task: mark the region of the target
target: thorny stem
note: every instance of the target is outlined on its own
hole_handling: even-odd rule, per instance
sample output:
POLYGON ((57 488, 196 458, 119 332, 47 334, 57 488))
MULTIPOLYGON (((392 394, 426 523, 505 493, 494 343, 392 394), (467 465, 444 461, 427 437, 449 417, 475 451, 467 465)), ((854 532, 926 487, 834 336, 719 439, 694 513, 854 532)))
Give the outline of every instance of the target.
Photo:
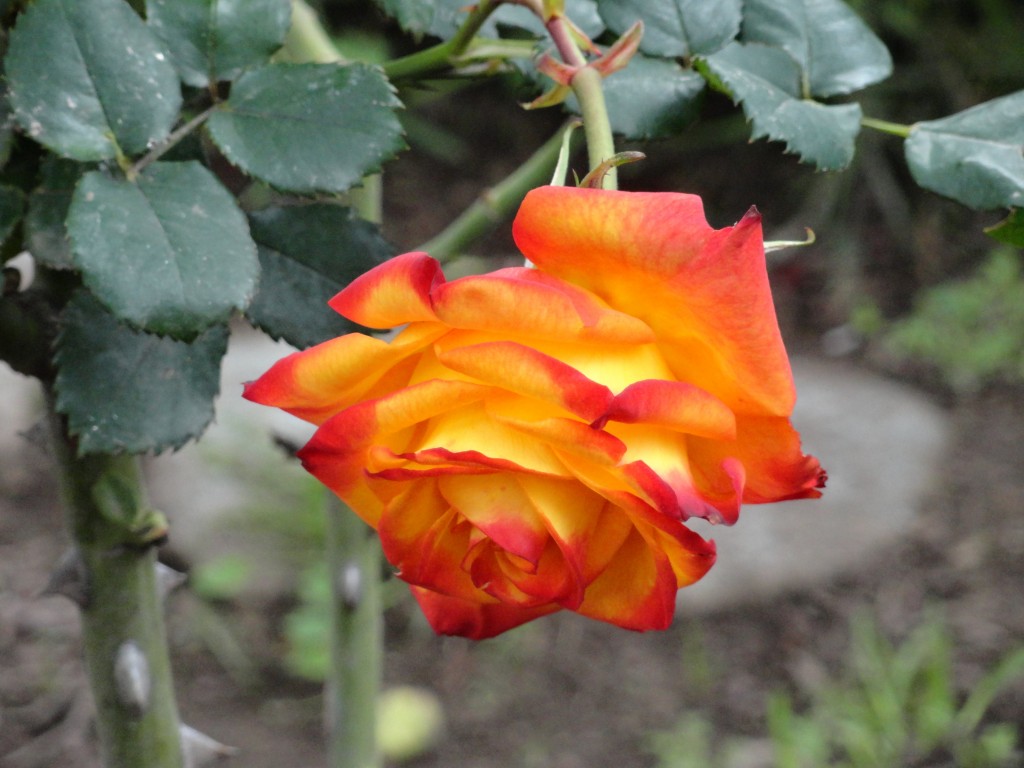
MULTIPOLYGON (((597 70, 586 65, 585 57, 579 49, 564 18, 556 14, 547 23, 547 29, 564 62, 579 69, 573 77, 570 85, 580 104, 587 145, 589 169, 593 170, 615 154, 614 140, 602 86, 602 77, 597 70)), ((601 186, 606 189, 617 189, 617 173, 613 166, 604 175, 601 186)))
POLYGON ((547 182, 557 161, 563 139, 563 131, 560 130, 509 176, 493 187, 485 191, 461 214, 438 235, 417 248, 428 253, 442 263, 463 252, 465 248, 510 215, 528 191, 547 182))
POLYGON ((332 597, 331 622, 331 664, 326 687, 326 721, 328 729, 329 765, 333 768, 378 768, 383 764, 377 740, 377 704, 382 675, 383 635, 380 545, 369 527, 332 494, 327 498, 327 555, 332 597))
POLYGON ((68 434, 64 420, 56 413, 54 394, 47 392, 52 437, 66 509, 67 525, 79 555, 85 580, 82 605, 83 651, 97 714, 97 725, 104 768, 182 768, 179 721, 170 668, 162 605, 156 586, 156 548, 137 544, 125 528, 112 520, 126 511, 105 509, 105 499, 95 491, 105 477, 116 476, 134 498, 144 498, 136 458, 129 456, 96 455, 76 456, 74 439, 68 434), (126 644, 134 644, 137 653, 123 654, 126 644))

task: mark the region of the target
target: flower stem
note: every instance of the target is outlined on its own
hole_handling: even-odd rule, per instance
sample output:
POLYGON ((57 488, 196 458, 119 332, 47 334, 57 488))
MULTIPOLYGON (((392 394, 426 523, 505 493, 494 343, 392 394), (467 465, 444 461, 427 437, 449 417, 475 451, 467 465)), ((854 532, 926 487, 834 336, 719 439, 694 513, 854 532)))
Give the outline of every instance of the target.
MULTIPOLYGON (((587 145, 589 170, 593 171, 615 154, 614 140, 604 94, 601 74, 594 68, 586 65, 586 60, 575 41, 564 17, 556 14, 548 20, 546 25, 549 33, 565 64, 579 68, 569 84, 580 103, 587 145)), ((614 167, 610 167, 602 178, 601 187, 607 189, 617 189, 617 173, 614 167)))
POLYGON ((382 761, 377 741, 376 708, 382 672, 383 638, 380 546, 372 531, 350 510, 332 494, 327 500, 327 554, 332 596, 331 627, 331 664, 326 688, 329 761, 330 768, 380 768, 382 761))
MULTIPOLYGON (((587 144, 589 167, 592 171, 615 154, 614 140, 603 91, 601 75, 594 68, 584 67, 574 76, 571 86, 581 106, 584 128, 587 144)), ((617 189, 617 172, 613 166, 605 173, 601 186, 605 189, 617 189)))
POLYGON ((107 508, 110 499, 96 490, 106 478, 117 478, 124 492, 120 500, 145 498, 135 457, 106 455, 76 456, 74 439, 68 435, 65 422, 55 411, 53 393, 47 392, 52 435, 65 502, 67 523, 74 543, 80 576, 84 658, 97 711, 97 724, 104 768, 182 768, 180 725, 172 681, 162 606, 156 583, 156 548, 137 544, 117 519, 123 519, 126 511, 122 504, 116 511, 107 508))
POLYGON ((862 117, 861 121, 861 125, 865 127, 874 129, 878 131, 903 138, 909 137, 912 130, 912 126, 866 117, 862 117))
POLYGON ((464 252, 467 246, 485 234, 500 222, 508 217, 530 189, 547 183, 557 162, 563 139, 563 131, 559 130, 510 175, 493 187, 482 192, 472 204, 438 235, 417 248, 428 253, 443 263, 464 252))

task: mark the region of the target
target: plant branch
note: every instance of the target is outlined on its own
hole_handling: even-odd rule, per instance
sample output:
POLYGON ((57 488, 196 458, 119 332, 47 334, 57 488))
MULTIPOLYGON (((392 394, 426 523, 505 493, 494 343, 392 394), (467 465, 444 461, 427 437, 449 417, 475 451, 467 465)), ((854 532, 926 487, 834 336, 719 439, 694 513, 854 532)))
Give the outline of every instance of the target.
POLYGON ((211 105, 175 130, 162 142, 134 163, 126 173, 129 180, 134 180, 136 176, 150 164, 156 161, 206 121, 217 107, 217 105, 211 105))
POLYGON ((452 38, 430 48, 387 62, 383 66, 384 72, 392 81, 423 76, 436 73, 450 68, 453 61, 467 50, 482 25, 499 4, 501 0, 481 0, 470 12, 468 17, 452 38))
POLYGON ((428 253, 443 263, 466 250, 468 245, 481 237, 510 215, 530 189, 547 183, 557 162, 563 139, 564 131, 560 130, 539 148, 515 171, 495 186, 482 192, 472 204, 438 235, 417 248, 428 253))
POLYGON ((331 663, 326 688, 329 755, 331 768, 378 768, 383 764, 377 740, 377 723, 376 710, 382 674, 383 637, 380 545, 369 527, 333 495, 329 493, 327 503, 327 555, 332 597, 331 624, 331 663))
MULTIPOLYGON (((571 86, 580 104, 587 144, 589 166, 591 170, 596 169, 615 155, 614 140, 603 91, 602 77, 598 71, 591 67, 584 67, 573 78, 571 86)), ((617 172, 612 165, 603 178, 601 186, 606 189, 617 189, 617 172)))
POLYGON ((903 138, 908 138, 914 126, 911 126, 862 116, 861 125, 878 131, 903 138))
POLYGON ((65 421, 56 411, 54 392, 47 391, 52 438, 65 502, 67 525, 75 546, 74 560, 80 576, 79 593, 83 631, 83 650, 92 693, 95 701, 103 764, 107 768, 182 768, 180 725, 172 682, 161 600, 156 586, 156 548, 139 539, 139 531, 123 525, 126 519, 144 518, 144 493, 136 457, 106 455, 76 456, 75 439, 68 434, 65 421), (99 492, 116 488, 118 493, 99 492))
MULTIPOLYGON (((578 69, 569 84, 580 103, 587 145, 589 170, 594 171, 615 154, 614 140, 603 90, 602 75, 596 68, 587 65, 586 59, 576 43, 568 23, 564 16, 557 14, 546 21, 546 27, 565 64, 578 69)), ((601 187, 607 189, 617 189, 617 173, 614 166, 610 166, 601 180, 601 187)))

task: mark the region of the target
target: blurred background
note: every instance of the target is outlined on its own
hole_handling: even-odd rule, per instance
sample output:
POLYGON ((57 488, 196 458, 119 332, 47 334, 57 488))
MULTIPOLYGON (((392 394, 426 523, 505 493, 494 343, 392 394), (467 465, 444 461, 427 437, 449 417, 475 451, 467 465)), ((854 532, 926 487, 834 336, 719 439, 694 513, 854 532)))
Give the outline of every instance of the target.
MULTIPOLYGON (((1000 214, 979 213, 921 190, 909 179, 899 139, 864 130, 853 167, 839 174, 817 173, 767 142, 750 143, 742 115, 723 97, 710 94, 699 121, 680 139, 643 144, 647 160, 622 169, 621 187, 701 194, 712 225, 727 226, 756 204, 771 240, 801 239, 809 226, 817 243, 771 255, 769 263, 776 303, 798 382, 797 426, 831 474, 825 501, 745 508, 735 529, 699 531, 718 540, 721 558, 707 581, 680 593, 677 624, 665 633, 639 635, 569 616, 555 616, 481 643, 433 637, 399 582, 388 581, 385 739, 394 763, 433 768, 863 766, 1005 766, 1022 765, 1019 727, 1024 721, 1024 295, 1020 253, 984 235, 1000 214)), ((217 423, 201 444, 146 461, 155 504, 172 520, 165 560, 190 574, 189 586, 170 598, 170 631, 185 722, 244 751, 234 764, 252 767, 323 765, 320 681, 327 663, 322 491, 271 442, 271 433, 302 441, 295 424, 240 401, 240 383, 255 377, 286 349, 239 332, 224 371, 217 423)), ((0 767, 92 766, 88 706, 77 646, 77 615, 68 600, 39 596, 64 545, 58 493, 34 427, 41 402, 28 380, 0 371, 0 767)), ((487 188, 511 173, 562 124, 560 111, 524 112, 521 85, 512 77, 403 94, 410 149, 385 170, 385 234, 400 253, 430 239, 487 188)), ((1024 87, 1024 6, 1017 0, 860 0, 850 3, 891 48, 895 76, 857 96, 866 115, 899 123, 938 118, 1024 87)), ((314 4, 344 36, 339 42, 351 55, 374 60, 406 53, 416 45, 366 1, 326 0, 314 4)), ((504 223, 453 270, 471 270, 518 258, 504 223)))

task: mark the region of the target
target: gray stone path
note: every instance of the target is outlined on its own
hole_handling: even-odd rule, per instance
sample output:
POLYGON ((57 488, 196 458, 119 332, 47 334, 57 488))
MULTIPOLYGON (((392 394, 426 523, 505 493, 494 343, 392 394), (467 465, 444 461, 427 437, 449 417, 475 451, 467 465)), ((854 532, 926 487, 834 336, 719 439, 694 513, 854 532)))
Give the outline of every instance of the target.
POLYGON ((915 513, 937 472, 948 442, 949 426, 946 414, 917 391, 862 370, 843 360, 793 359, 798 398, 793 422, 802 434, 804 451, 817 456, 829 473, 828 486, 822 499, 745 506, 735 527, 703 526, 698 532, 715 540, 720 554, 715 567, 701 582, 679 592, 680 611, 699 610, 756 598, 855 568, 863 558, 902 535, 914 521, 915 513))

